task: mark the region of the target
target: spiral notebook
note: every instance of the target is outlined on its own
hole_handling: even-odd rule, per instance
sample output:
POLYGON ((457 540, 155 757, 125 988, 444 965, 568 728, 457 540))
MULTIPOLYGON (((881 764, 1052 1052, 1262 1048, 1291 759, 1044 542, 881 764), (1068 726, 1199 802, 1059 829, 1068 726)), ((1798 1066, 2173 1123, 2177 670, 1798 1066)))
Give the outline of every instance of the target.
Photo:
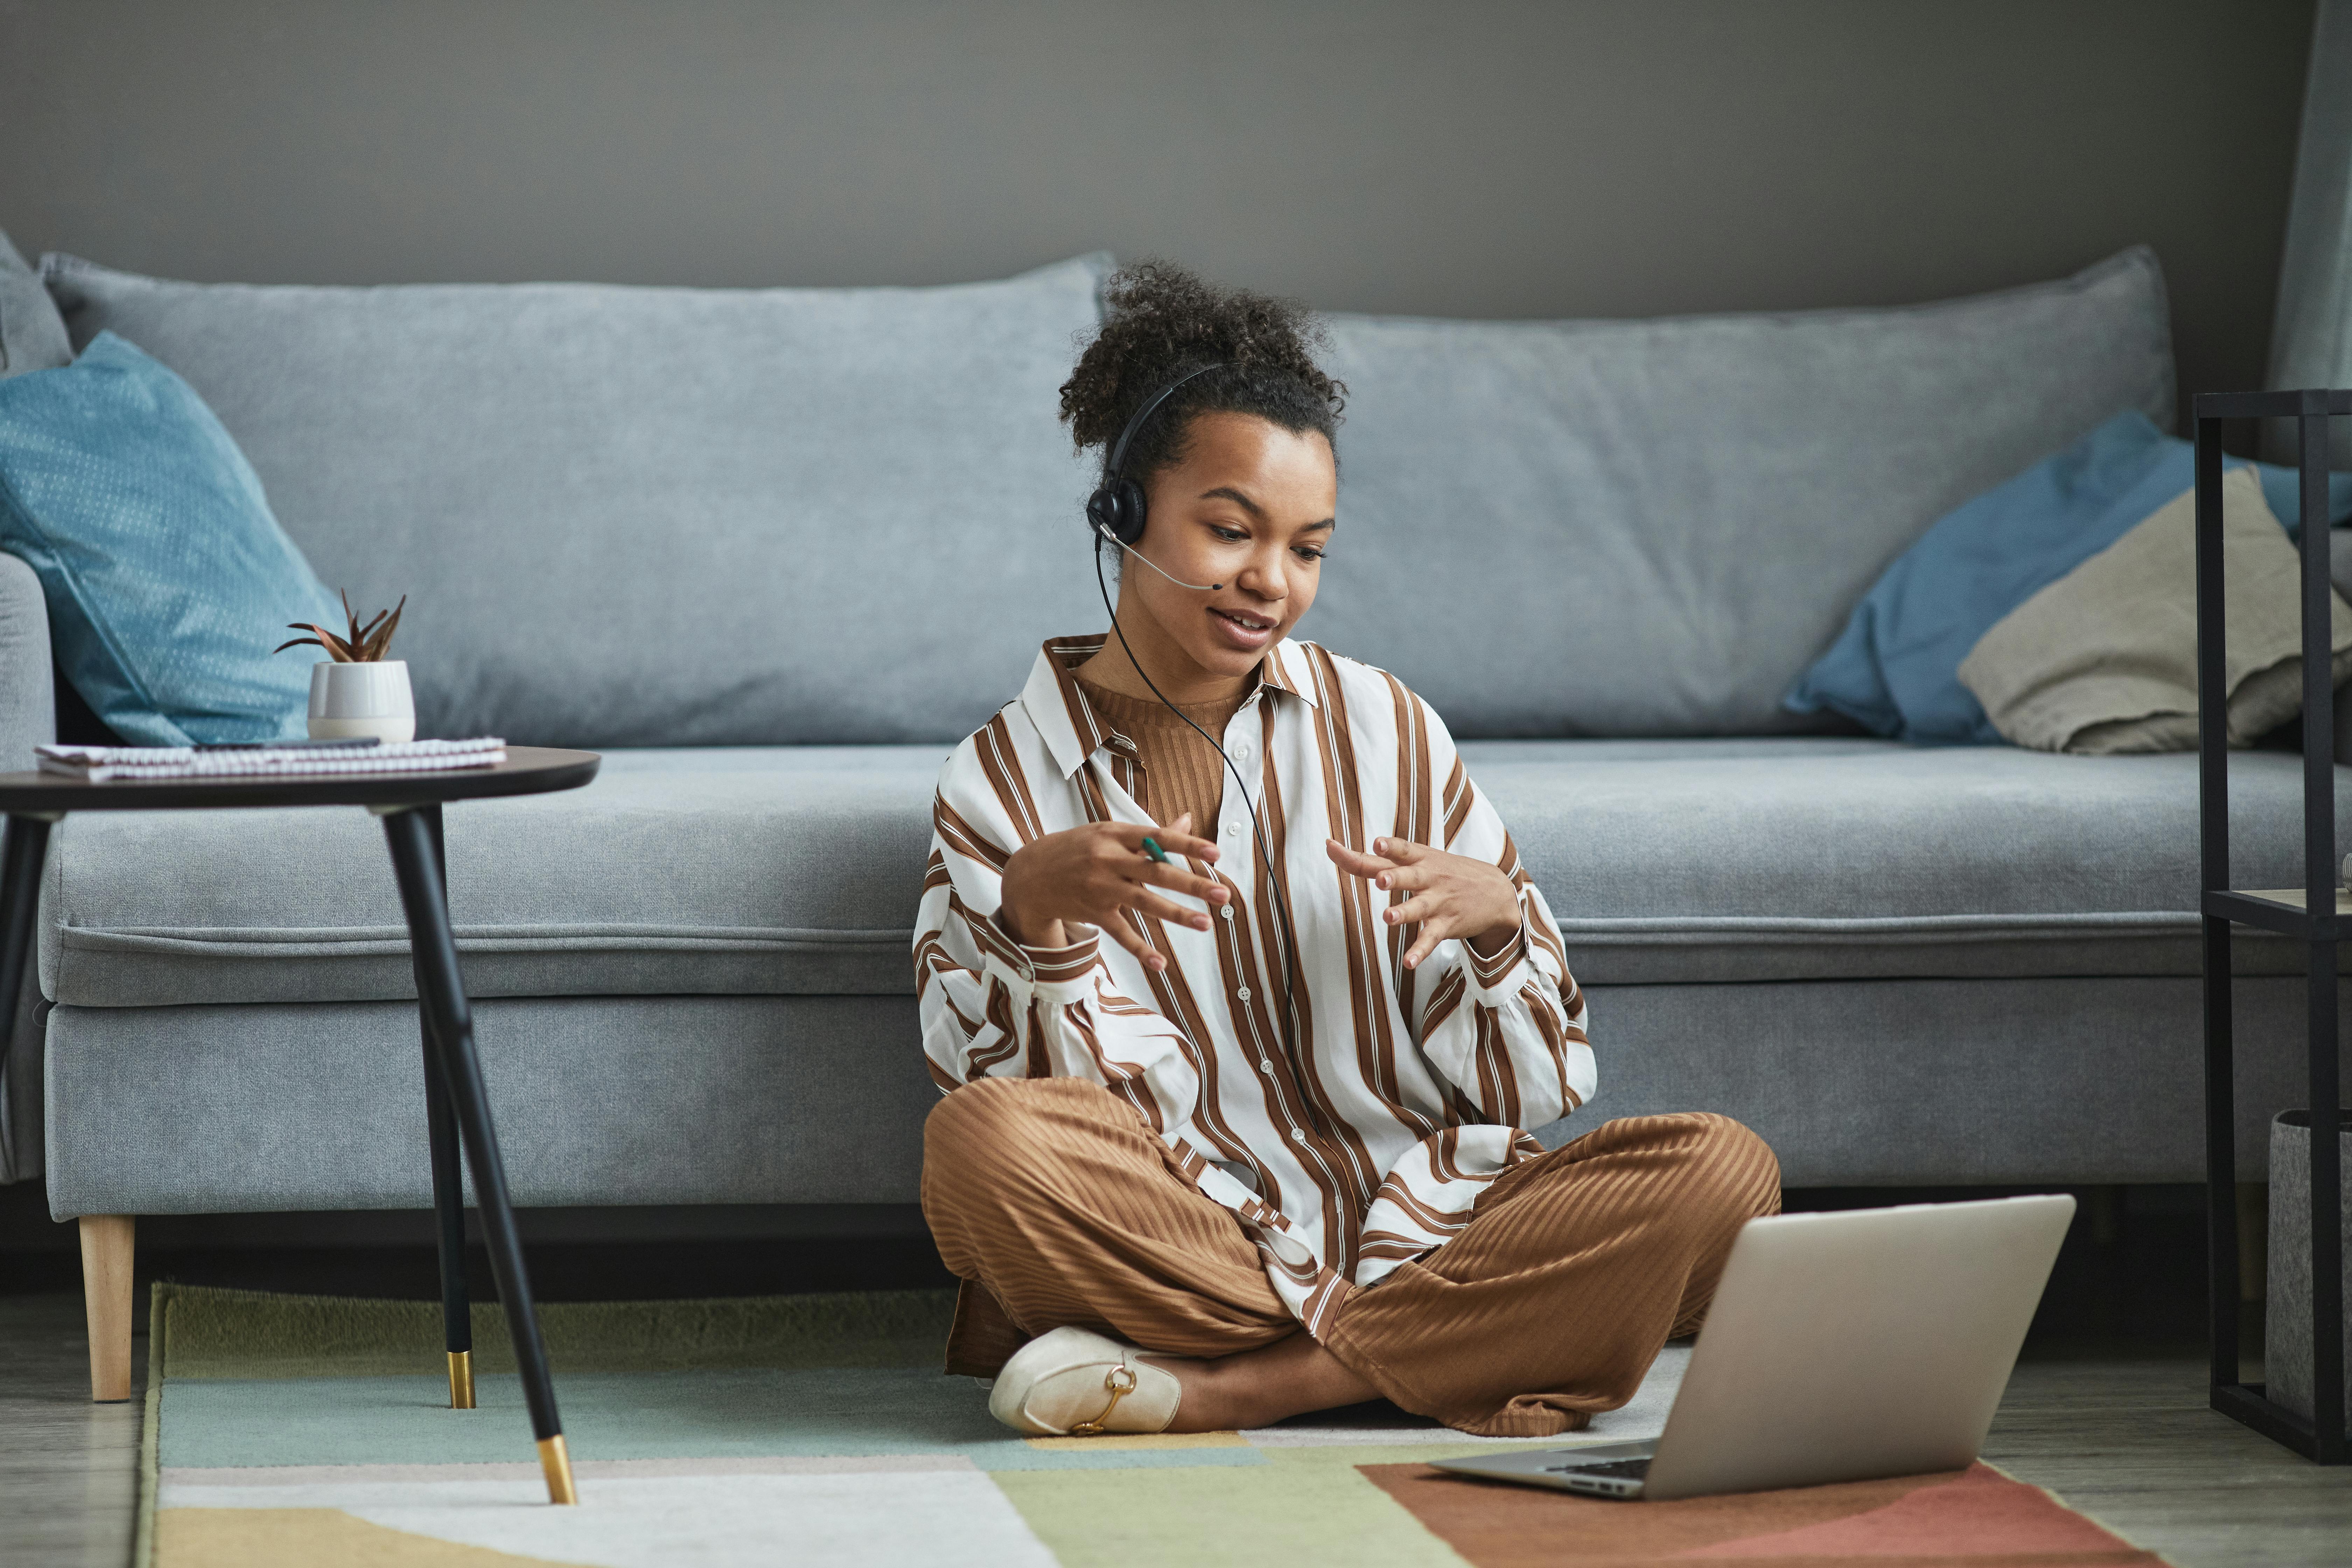
POLYGON ((492 767, 506 760, 505 742, 496 737, 462 740, 425 740, 347 747, 256 746, 224 747, 145 747, 43 744, 35 747, 39 771, 92 782, 214 777, 313 776, 448 771, 492 767))

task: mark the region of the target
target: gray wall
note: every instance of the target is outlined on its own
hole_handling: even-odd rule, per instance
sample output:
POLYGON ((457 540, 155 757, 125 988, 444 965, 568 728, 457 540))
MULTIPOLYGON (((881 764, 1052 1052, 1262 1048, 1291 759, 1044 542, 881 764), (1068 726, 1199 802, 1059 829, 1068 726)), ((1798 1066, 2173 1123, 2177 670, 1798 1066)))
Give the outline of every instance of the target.
POLYGON ((2173 281, 2184 389, 2261 383, 2311 20, 2310 0, 1654 0, 1645 4, 1259 0, 1213 4, 627 3, 624 0, 0 0, 0 220, 26 251, 64 247, 115 266, 203 279, 373 281, 554 278, 716 284, 937 281, 990 276, 1091 247, 1177 256, 1220 276, 1347 310, 1492 316, 1624 315, 1912 300, 2055 276, 2137 240, 2155 244, 2173 281))

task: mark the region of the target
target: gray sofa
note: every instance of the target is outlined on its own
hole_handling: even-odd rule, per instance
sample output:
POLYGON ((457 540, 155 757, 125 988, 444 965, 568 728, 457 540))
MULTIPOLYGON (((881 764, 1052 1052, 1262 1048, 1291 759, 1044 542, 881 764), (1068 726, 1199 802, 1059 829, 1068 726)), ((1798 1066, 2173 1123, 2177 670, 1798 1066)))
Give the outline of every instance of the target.
MULTIPOLYGON (((1053 416, 1108 260, 1088 257, 996 283, 932 289, 708 291, 563 285, 317 289, 160 282, 50 257, 42 276, 75 348, 110 329, 180 371, 244 445, 285 525, 328 582, 369 608, 402 595, 423 732, 597 748, 606 768, 583 793, 450 809, 450 894, 516 1199, 536 1206, 911 1202, 928 1106, 908 951, 938 760, 1015 690, 1043 638, 1100 625, 1077 504, 1089 482, 1053 416)), ((1559 916, 1591 1001, 1601 1090, 1552 1142, 1604 1118, 1673 1107, 1729 1112, 1769 1139, 1791 1184, 2183 1181, 2200 1175, 2194 760, 1917 749, 1806 727, 1777 701, 1879 571, 1944 510, 2130 406, 2169 426, 2176 408, 2161 274, 2136 250, 2052 284, 1916 309, 1621 322, 1518 323, 1333 318, 1328 363, 1349 385, 1338 544, 1305 635, 1394 670, 1445 714, 1559 916)), ((38 980, 6 1072, 9 1173, 45 1173, 55 1215, 425 1207, 430 1194, 409 965, 375 825, 358 811, 69 818, 48 863, 38 980)), ((2259 1177, 2266 1119, 2295 1099, 2300 952, 2254 936, 2240 942, 2244 1174, 2259 1177)), ((0 752, 13 767, 51 727, 46 617, 29 572, 0 557, 0 752)), ((2240 885, 2296 879, 2299 758, 2255 752, 2234 762, 2240 885)))

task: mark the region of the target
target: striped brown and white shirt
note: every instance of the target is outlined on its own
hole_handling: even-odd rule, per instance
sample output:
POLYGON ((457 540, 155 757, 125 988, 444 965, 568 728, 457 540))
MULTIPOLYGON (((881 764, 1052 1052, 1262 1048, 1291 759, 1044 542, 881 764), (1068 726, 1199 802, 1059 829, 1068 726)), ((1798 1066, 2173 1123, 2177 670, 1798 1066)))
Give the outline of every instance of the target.
POLYGON ((1127 914, 1170 964, 1157 976, 1089 926, 1065 924, 1076 940, 1060 949, 1024 948, 996 925, 1003 868, 1013 852, 1038 837, 1102 819, 1144 825, 1134 743, 1098 720, 1071 672, 1102 647, 1101 636, 1046 643, 1020 696, 959 747, 942 769, 914 949, 928 1063, 943 1093, 986 1075, 1084 1077, 1124 1098, 1154 1127, 1202 1192, 1234 1213, 1259 1247, 1274 1288, 1310 1332, 1319 1332, 1351 1287, 1368 1286, 1459 1232, 1488 1183, 1541 1148, 1528 1132, 1576 1108, 1595 1087, 1583 1000, 1566 967, 1558 929, 1496 813, 1469 779, 1437 714, 1391 675, 1306 643, 1281 641, 1262 662, 1257 687, 1222 734, 1224 750, 1253 784, 1299 948, 1290 987, 1281 983, 1281 934, 1240 792, 1227 789, 1213 832, 1224 853, 1210 873, 1234 891, 1208 932, 1127 914), (1496 863, 1519 889, 1521 935, 1491 962, 1450 940, 1412 971, 1401 963, 1418 928, 1381 924, 1378 909, 1409 897, 1340 872, 1323 847, 1327 837, 1363 851, 1375 837, 1397 837, 1496 863), (1295 1053, 1285 1045, 1285 1004, 1295 1005, 1295 1053))

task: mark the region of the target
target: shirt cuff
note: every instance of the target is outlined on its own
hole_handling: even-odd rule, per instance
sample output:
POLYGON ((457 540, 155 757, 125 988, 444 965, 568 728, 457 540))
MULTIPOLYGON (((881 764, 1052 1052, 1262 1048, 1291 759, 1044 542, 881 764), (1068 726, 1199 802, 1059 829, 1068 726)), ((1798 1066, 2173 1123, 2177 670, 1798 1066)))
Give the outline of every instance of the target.
POLYGON ((985 966, 1004 982, 1047 991, 1049 1000, 1076 1000, 1090 993, 1083 982, 1099 963, 1100 934, 1097 928, 1076 922, 1064 922, 1065 935, 1076 934, 1076 940, 1057 947, 1034 946, 1014 942, 999 931, 992 932, 996 940, 982 943, 985 966))
POLYGON ((1466 938, 1462 941, 1465 969, 1473 986, 1474 1000, 1487 1006, 1497 1006, 1516 996, 1525 980, 1520 972, 1526 963, 1528 947, 1526 912, 1523 905, 1520 927, 1502 951, 1490 957, 1480 954, 1466 938))
POLYGON ((1099 960, 1100 933, 1097 928, 1079 923, 1065 921, 1065 934, 1084 933, 1076 940, 1057 948, 1023 946, 1021 950, 1030 965, 1033 983, 1039 986, 1068 985, 1078 982, 1096 966, 1099 960))

